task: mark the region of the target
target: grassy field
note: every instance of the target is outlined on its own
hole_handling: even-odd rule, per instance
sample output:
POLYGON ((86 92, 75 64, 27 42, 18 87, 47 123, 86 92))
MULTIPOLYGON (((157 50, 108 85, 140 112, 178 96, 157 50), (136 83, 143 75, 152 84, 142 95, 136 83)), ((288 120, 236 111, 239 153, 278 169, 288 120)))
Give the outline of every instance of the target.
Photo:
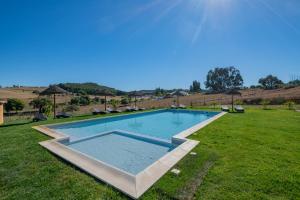
MULTIPOLYGON (((202 142, 193 151, 197 152, 196 156, 188 155, 175 166, 183 172, 178 176, 168 173, 161 179, 147 192, 143 195, 142 199, 247 199, 300 199, 300 112, 284 110, 268 110, 248 109, 245 114, 228 114, 192 135, 191 138, 202 142)), ((40 147, 37 142, 50 139, 30 128, 37 123, 31 123, 0 127, 0 199, 127 199, 126 196, 109 186, 96 180, 40 147)), ((51 120, 45 123, 49 123, 88 118, 92 116, 84 116, 71 119, 51 120)))

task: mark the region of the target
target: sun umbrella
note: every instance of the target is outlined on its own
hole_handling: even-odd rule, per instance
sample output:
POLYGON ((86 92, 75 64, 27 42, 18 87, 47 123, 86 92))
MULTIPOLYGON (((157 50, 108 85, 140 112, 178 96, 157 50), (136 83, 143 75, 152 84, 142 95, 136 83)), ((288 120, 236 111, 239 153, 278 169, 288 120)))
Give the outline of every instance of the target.
POLYGON ((107 96, 114 96, 114 95, 111 91, 106 89, 101 89, 103 90, 97 90, 95 93, 96 95, 105 96, 105 102, 104 100, 105 106, 105 112, 107 109, 107 96))
POLYGON ((56 94, 65 94, 69 93, 65 90, 61 88, 56 85, 50 85, 49 87, 40 93, 40 95, 53 95, 54 106, 53 110, 54 114, 54 118, 56 118, 56 94))
POLYGON ((179 90, 177 90, 170 95, 175 96, 176 96, 177 102, 177 106, 179 106, 179 96, 184 96, 183 92, 179 90))
POLYGON ((232 110, 233 112, 234 102, 234 95, 240 95, 241 97, 241 93, 237 90, 239 89, 232 88, 234 89, 230 89, 224 93, 228 94, 226 95, 231 95, 232 99, 231 97, 232 103, 231 101, 232 106, 232 110))
POLYGON ((131 92, 130 92, 128 96, 136 98, 135 99, 135 109, 137 107, 136 102, 137 104, 137 96, 142 96, 143 94, 139 92, 135 91, 131 92))

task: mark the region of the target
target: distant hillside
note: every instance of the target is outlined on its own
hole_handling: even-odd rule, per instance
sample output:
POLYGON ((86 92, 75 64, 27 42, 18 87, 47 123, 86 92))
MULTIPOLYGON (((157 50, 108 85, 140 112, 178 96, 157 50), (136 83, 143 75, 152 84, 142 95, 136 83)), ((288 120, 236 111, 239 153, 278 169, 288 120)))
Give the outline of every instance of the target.
POLYGON ((93 95, 95 94, 97 90, 103 90, 103 89, 107 90, 116 95, 122 95, 126 93, 126 92, 121 91, 114 88, 109 87, 100 85, 96 83, 88 82, 86 83, 62 83, 58 84, 58 86, 68 91, 73 93, 86 94, 93 95))

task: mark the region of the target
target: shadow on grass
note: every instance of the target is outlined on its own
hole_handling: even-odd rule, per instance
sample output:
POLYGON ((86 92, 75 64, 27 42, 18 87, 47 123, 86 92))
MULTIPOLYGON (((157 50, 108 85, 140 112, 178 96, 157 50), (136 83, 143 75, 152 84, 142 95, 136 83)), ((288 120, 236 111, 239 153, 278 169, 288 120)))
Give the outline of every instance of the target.
POLYGON ((12 123, 1 125, 0 124, 0 128, 9 127, 13 126, 17 126, 29 124, 33 123, 33 121, 29 121, 27 122, 22 122, 16 123, 12 123))
POLYGON ((230 111, 226 113, 233 114, 245 114, 245 111, 243 112, 230 111))

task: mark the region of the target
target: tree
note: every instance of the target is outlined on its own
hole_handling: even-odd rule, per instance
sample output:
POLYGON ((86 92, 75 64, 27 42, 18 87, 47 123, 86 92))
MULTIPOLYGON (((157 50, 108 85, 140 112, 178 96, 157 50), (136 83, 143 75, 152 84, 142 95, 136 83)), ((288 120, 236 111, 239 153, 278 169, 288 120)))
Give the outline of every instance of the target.
POLYGON ((83 105, 81 106, 89 105, 91 102, 91 98, 90 100, 89 96, 82 96, 78 97, 75 97, 71 99, 70 104, 73 105, 83 105))
POLYGON ((192 85, 190 87, 190 92, 199 93, 201 91, 200 82, 199 82, 195 80, 196 81, 193 81, 192 85))
POLYGON ((157 96, 161 96, 165 94, 167 92, 165 90, 160 88, 161 87, 159 87, 155 89, 155 95, 157 96))
POLYGON ((292 81, 291 82, 290 80, 288 84, 291 85, 296 86, 300 86, 300 80, 298 79, 292 81))
POLYGON ((53 106, 51 101, 49 99, 43 98, 35 98, 37 99, 33 99, 29 104, 31 106, 35 109, 38 109, 39 111, 39 113, 44 113, 48 115, 51 111, 52 110, 52 106, 53 106))
POLYGON ((120 103, 120 101, 116 99, 112 99, 111 98, 110 103, 113 107, 115 109, 115 111, 120 103))
POLYGON ((206 88, 214 92, 223 92, 226 90, 234 88, 240 88, 243 84, 243 79, 241 75, 239 70, 234 67, 227 67, 225 68, 216 68, 212 70, 209 71, 207 75, 205 84, 206 88))
POLYGON ((121 99, 121 103, 122 105, 126 105, 129 104, 129 99, 125 97, 121 99))
POLYGON ((81 97, 75 97, 71 99, 70 102, 71 105, 79 105, 80 99, 79 98, 81 97))
POLYGON ((283 85, 283 82, 275 76, 269 75, 264 78, 260 78, 258 82, 262 85, 264 89, 274 89, 278 88, 282 83, 283 85))
POLYGON ((10 99, 8 99, 6 104, 4 104, 4 108, 7 112, 16 111, 16 112, 19 111, 23 110, 25 106, 25 105, 21 100, 12 98, 10 99))

